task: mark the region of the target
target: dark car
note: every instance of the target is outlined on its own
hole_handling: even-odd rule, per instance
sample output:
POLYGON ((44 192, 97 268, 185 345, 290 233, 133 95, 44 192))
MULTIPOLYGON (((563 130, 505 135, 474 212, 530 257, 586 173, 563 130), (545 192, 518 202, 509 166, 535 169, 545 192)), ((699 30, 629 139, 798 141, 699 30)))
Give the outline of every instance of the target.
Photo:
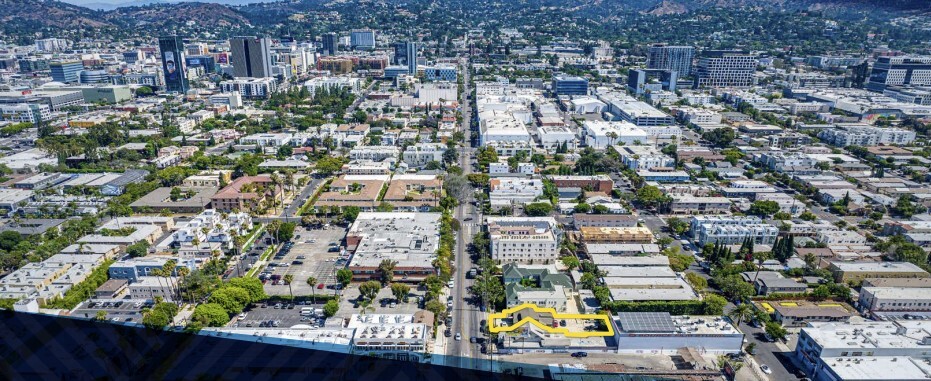
POLYGON ((473 336, 471 336, 470 339, 470 343, 477 343, 477 337, 473 336))
POLYGON ((587 352, 575 352, 570 355, 573 357, 579 358, 586 357, 588 356, 587 352))
POLYGON ((450 330, 446 330, 444 333, 444 336, 447 337, 451 337, 452 335, 451 331, 450 330))

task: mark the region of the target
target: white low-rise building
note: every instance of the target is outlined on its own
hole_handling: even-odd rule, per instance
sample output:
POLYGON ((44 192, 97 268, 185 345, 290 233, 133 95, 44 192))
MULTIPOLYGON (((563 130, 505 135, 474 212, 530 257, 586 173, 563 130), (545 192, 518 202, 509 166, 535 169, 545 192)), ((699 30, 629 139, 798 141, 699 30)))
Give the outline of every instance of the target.
POLYGON ((584 121, 582 129, 585 144, 597 150, 603 150, 610 146, 619 144, 630 145, 638 145, 648 142, 648 134, 644 130, 629 122, 584 121))

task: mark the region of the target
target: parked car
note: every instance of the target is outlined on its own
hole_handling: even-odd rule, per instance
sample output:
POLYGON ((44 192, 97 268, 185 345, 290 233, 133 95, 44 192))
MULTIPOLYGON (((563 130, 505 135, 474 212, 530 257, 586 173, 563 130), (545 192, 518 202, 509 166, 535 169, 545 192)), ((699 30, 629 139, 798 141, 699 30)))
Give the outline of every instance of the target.
POLYGON ((461 333, 456 333, 455 338, 453 338, 457 341, 460 341, 461 339, 461 333))
POLYGON ((764 364, 760 366, 761 371, 766 374, 772 374, 772 371, 770 367, 767 367, 769 366, 764 364))
POLYGON ((587 357, 587 352, 575 352, 570 355, 573 357, 578 358, 587 357))

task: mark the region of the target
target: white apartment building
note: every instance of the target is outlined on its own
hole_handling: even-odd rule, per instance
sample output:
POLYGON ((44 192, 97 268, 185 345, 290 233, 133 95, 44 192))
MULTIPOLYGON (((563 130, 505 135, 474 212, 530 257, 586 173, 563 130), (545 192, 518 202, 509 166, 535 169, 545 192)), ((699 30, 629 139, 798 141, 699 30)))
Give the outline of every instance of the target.
POLYGON ((504 263, 550 264, 558 259, 561 232, 555 219, 551 217, 488 217, 487 222, 489 231, 492 259, 504 263))
POLYGON ((233 235, 246 236, 252 227, 252 217, 246 213, 222 213, 214 209, 208 209, 194 217, 171 234, 170 238, 160 243, 159 247, 175 246, 188 243, 192 243, 195 239, 202 243, 220 243, 224 249, 233 249, 233 235))
POLYGON ((756 244, 773 244, 780 231, 776 226, 763 223, 760 218, 753 216, 720 216, 700 215, 692 217, 690 231, 696 246, 701 247, 708 243, 735 244, 740 244, 748 237, 752 238, 756 244))
POLYGON ((839 124, 837 128, 829 129, 825 129, 818 133, 818 137, 824 142, 835 146, 844 147, 852 145, 862 146, 885 145, 907 145, 914 141, 916 137, 916 132, 897 128, 887 128, 864 125, 847 125, 839 124))
POLYGON ((662 153, 653 146, 625 146, 612 146, 611 148, 619 154, 624 165, 633 170, 651 170, 658 167, 675 168, 675 159, 662 153))
POLYGON ((289 144, 292 138, 292 135, 288 133, 262 133, 250 135, 240 138, 239 143, 245 145, 255 145, 259 147, 280 147, 289 144))
POLYGON ((273 93, 277 92, 278 83, 276 79, 269 77, 263 78, 237 78, 230 80, 220 82, 220 90, 225 93, 230 92, 239 92, 243 98, 267 98, 273 93))
POLYGON ((578 140, 574 132, 568 126, 544 126, 537 129, 542 147, 550 152, 554 151, 564 143, 566 144, 566 148, 571 150, 577 148, 578 144, 578 140))
POLYGON ((677 113, 677 117, 686 123, 689 123, 697 125, 714 124, 720 124, 722 121, 722 117, 719 113, 709 110, 690 107, 681 107, 677 113))
POLYGON ((21 104, 4 104, 0 105, 0 119, 20 123, 36 123, 51 119, 51 110, 48 104, 19 103, 21 104))
POLYGON ((209 98, 209 103, 212 105, 224 105, 231 109, 238 109, 243 107, 243 103, 241 94, 237 92, 229 92, 227 93, 222 93, 211 95, 209 98))
POLYGON ((490 191, 490 201, 493 209, 497 209, 503 207, 508 207, 530 203, 543 194, 543 183, 541 179, 514 178, 508 177, 492 178, 489 183, 490 191))
POLYGON ((350 152, 348 157, 352 160, 369 160, 378 162, 388 159, 392 159, 397 160, 400 155, 400 148, 391 146, 355 146, 350 152))
POLYGON ((629 122, 584 121, 582 131, 585 144, 597 150, 603 150, 610 146, 618 144, 631 145, 636 145, 646 143, 649 135, 642 129, 629 122))
POLYGON ((441 162, 443 161, 443 155, 447 148, 446 144, 438 143, 418 143, 406 148, 402 155, 404 164, 405 163, 412 167, 421 167, 432 161, 441 162))

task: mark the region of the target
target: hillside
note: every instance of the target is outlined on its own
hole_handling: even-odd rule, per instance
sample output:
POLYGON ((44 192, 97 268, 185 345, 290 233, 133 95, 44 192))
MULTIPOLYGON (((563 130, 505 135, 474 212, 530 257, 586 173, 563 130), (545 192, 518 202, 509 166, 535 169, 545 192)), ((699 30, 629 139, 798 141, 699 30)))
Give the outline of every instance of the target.
POLYGON ((102 13, 85 8, 53 0, 0 0, 0 23, 6 29, 16 26, 68 28, 79 27, 102 27, 110 25, 103 17, 102 13))
POLYGON ((249 21, 243 14, 225 5, 210 3, 178 3, 176 4, 152 4, 144 6, 125 7, 106 12, 104 17, 111 22, 128 26, 151 25, 158 29, 162 29, 169 26, 190 24, 202 28, 227 28, 238 26, 248 25, 249 21))

